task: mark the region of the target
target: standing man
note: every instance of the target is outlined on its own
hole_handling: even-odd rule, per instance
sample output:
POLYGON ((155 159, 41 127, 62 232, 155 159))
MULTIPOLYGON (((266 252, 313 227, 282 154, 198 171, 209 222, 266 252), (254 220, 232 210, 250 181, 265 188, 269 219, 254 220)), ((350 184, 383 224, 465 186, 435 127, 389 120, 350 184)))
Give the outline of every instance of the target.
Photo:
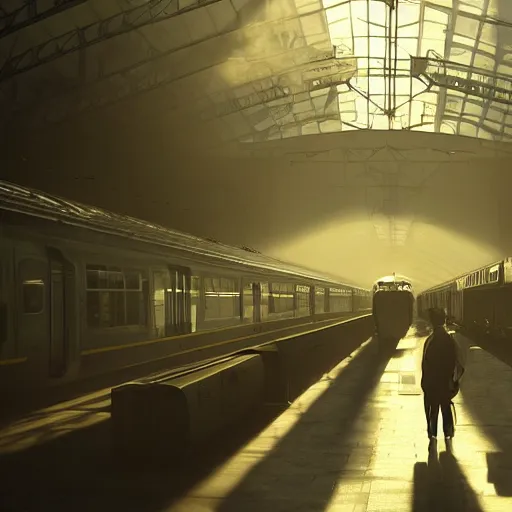
POLYGON ((424 393, 424 402, 428 435, 432 445, 436 442, 439 411, 441 409, 443 421, 443 429, 446 442, 449 446, 454 435, 454 420, 451 409, 453 405, 452 400, 457 394, 459 390, 459 382, 464 372, 460 357, 458 346, 453 334, 448 332, 445 327, 446 315, 444 309, 430 308, 429 313, 430 321, 433 327, 433 333, 426 339, 423 350, 421 387, 424 393))

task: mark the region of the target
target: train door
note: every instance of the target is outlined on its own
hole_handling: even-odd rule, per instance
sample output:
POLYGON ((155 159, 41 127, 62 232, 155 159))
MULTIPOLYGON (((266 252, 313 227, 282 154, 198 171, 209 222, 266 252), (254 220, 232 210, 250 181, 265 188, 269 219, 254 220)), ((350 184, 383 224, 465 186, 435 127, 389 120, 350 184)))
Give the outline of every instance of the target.
POLYGON ((70 357, 70 334, 74 323, 75 311, 73 298, 75 289, 74 266, 63 255, 59 250, 49 247, 47 251, 49 269, 48 280, 49 328, 49 375, 53 378, 59 378, 66 374, 70 357))
POLYGON ((13 338, 12 325, 13 310, 11 302, 11 280, 12 270, 11 272, 12 247, 0 237, 0 360, 7 364, 7 361, 15 360, 17 355, 16 348, 13 338))
POLYGON ((191 311, 192 307, 191 294, 191 272, 187 269, 186 271, 181 273, 182 289, 182 296, 181 300, 182 306, 182 310, 180 318, 181 319, 182 333, 188 333, 192 332, 192 324, 191 311))
POLYGON ((67 307, 66 302, 73 296, 65 291, 73 289, 74 277, 72 264, 66 261, 58 250, 51 248, 46 250, 27 244, 22 244, 16 250, 17 316, 17 336, 19 349, 28 356, 29 364, 33 369, 33 375, 37 375, 41 378, 58 378, 64 376, 67 369, 70 327, 70 317, 75 309, 67 307))
POLYGON ((170 287, 169 275, 167 271, 155 270, 153 273, 153 316, 154 328, 156 337, 163 337, 167 335, 168 331, 167 327, 170 323, 170 319, 167 318, 168 311, 167 313, 166 301, 167 291, 170 287))
POLYGON ((28 358, 27 364, 30 369, 30 373, 36 380, 48 377, 48 349, 50 341, 50 325, 49 284, 48 280, 49 272, 48 260, 44 251, 28 246, 22 248, 18 247, 16 251, 16 264, 17 342, 20 352, 28 358))
POLYGON ((253 299, 253 323, 260 323, 262 318, 261 313, 261 283, 252 283, 253 299))
POLYGON ((65 284, 64 267, 61 261, 51 258, 50 261, 49 292, 50 298, 49 302, 50 310, 50 377, 60 377, 65 374, 66 366, 66 333, 65 310, 65 284))
POLYGON ((167 298, 166 311, 168 320, 167 324, 168 330, 167 334, 170 335, 187 333, 191 331, 191 299, 190 295, 191 279, 190 270, 185 268, 181 268, 169 267, 170 281, 170 286, 167 290, 166 296, 167 298))

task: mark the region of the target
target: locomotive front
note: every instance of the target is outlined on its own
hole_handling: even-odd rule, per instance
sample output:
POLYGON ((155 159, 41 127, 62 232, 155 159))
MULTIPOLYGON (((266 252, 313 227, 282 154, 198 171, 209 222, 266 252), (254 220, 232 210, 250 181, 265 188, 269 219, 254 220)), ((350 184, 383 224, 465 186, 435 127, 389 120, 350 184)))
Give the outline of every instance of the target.
POLYGON ((376 332, 380 342, 384 344, 392 344, 396 345, 400 339, 406 335, 413 321, 413 315, 414 297, 411 283, 407 280, 398 278, 394 274, 391 276, 387 276, 376 281, 373 287, 373 314, 376 332))

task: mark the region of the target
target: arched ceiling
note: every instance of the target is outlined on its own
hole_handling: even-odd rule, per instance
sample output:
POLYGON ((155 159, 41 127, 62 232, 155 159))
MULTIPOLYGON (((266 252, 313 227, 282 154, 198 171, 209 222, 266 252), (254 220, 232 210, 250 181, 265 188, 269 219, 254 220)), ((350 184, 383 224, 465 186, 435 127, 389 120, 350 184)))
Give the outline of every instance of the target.
POLYGON ((256 246, 270 254, 369 284, 373 278, 396 271, 414 278, 421 288, 504 255, 509 250, 507 189, 512 135, 512 3, 504 0, 6 0, 0 6, 0 129, 2 156, 2 177, 233 243, 256 246))

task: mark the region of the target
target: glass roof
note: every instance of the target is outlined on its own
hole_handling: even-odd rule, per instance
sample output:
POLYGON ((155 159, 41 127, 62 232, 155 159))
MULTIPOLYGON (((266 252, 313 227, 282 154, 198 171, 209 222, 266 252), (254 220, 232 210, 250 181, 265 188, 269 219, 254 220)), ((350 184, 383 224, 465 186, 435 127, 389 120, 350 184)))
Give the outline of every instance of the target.
MULTIPOLYGON (((207 0, 184 0, 171 10, 171 0, 159 0, 115 3, 93 0, 76 3, 68 0, 55 16, 45 12, 28 21, 21 18, 22 10, 0 31, 0 107, 16 112, 37 111, 44 122, 59 122, 76 115, 165 87, 158 111, 182 117, 187 109, 229 140, 252 142, 312 134, 367 129, 415 130, 508 141, 512 138, 511 98, 512 64, 512 6, 510 0, 207 0)), ((24 0, 16 0, 16 5, 33 4, 24 0)))
MULTIPOLYGON (((259 108, 246 108, 241 111, 244 116, 254 116, 255 109, 260 119, 255 128, 257 133, 244 137, 246 141, 289 137, 294 135, 364 129, 416 130, 469 136, 497 140, 509 140, 512 136, 512 117, 510 113, 512 69, 512 24, 497 19, 506 2, 470 0, 455 2, 459 8, 452 8, 451 0, 379 0, 322 0, 332 54, 318 62, 296 67, 291 74, 301 73, 301 84, 296 84, 286 72, 275 77, 272 92, 281 96, 275 100, 262 102, 259 108)), ((313 18, 299 15, 299 20, 303 31, 300 43, 290 44, 298 35, 288 36, 294 29, 281 24, 280 31, 290 46, 309 45, 312 34, 321 33, 322 15, 317 18, 318 31, 312 28, 313 18)), ((301 12, 300 0, 296 0, 297 12, 301 12)), ((312 46, 321 49, 319 41, 312 46)))

